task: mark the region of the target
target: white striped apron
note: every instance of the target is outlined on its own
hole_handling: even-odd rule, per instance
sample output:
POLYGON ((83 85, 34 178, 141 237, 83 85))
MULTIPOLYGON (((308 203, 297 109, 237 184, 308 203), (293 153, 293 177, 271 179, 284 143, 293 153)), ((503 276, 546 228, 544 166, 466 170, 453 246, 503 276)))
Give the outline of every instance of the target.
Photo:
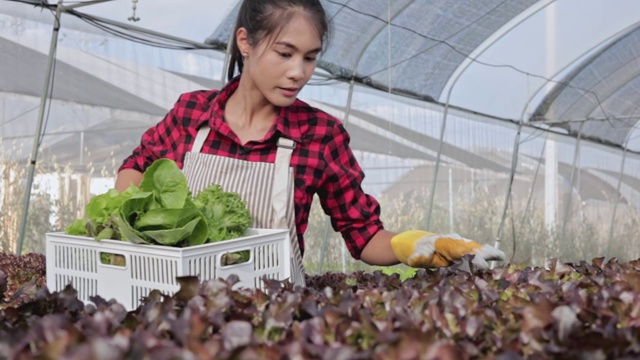
POLYGON ((295 144, 292 140, 282 137, 278 139, 278 146, 275 163, 253 162, 214 155, 201 153, 202 147, 210 131, 210 127, 205 124, 198 132, 190 152, 186 152, 183 169, 190 191, 194 195, 213 184, 219 184, 224 191, 238 193, 247 204, 254 219, 253 228, 289 229, 291 244, 291 282, 297 285, 305 286, 304 273, 301 254, 296 233, 293 197, 294 192, 293 183, 293 170, 290 166, 290 160, 295 144))

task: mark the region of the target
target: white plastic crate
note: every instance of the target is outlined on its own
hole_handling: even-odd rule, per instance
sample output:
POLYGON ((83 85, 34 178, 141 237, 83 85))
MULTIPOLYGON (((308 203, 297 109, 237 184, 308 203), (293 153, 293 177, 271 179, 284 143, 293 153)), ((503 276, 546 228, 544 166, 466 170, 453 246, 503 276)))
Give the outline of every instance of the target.
POLYGON ((104 240, 97 242, 94 238, 68 235, 58 232, 46 233, 46 279, 48 288, 52 291, 61 291, 69 282, 77 290, 79 299, 86 303, 90 303, 89 296, 98 295, 108 300, 114 298, 129 310, 137 308, 142 298, 148 295, 151 290, 156 289, 168 294, 174 294, 179 288, 175 277, 190 275, 198 276, 201 281, 217 278, 226 278, 232 274, 238 275, 240 281, 233 287, 261 288, 263 276, 283 281, 291 276, 291 257, 289 231, 282 229, 250 229, 245 237, 214 243, 182 248, 156 245, 142 245, 116 240, 104 240), (221 265, 224 254, 246 250, 250 252, 249 262, 225 266, 221 265), (124 266, 101 264, 100 253, 123 255, 125 262, 124 266))

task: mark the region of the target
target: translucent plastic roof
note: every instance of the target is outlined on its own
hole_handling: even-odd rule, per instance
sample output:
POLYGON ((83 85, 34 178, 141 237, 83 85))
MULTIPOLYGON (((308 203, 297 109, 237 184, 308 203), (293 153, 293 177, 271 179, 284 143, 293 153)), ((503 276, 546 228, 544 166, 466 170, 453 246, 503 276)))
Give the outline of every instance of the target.
MULTIPOLYGON (((113 158, 122 159, 139 143, 141 133, 162 118, 181 92, 206 88, 219 88, 223 85, 216 80, 134 63, 65 46, 70 41, 71 33, 65 33, 66 42, 57 48, 56 55, 54 83, 41 148, 44 154, 54 154, 61 163, 78 163, 79 159, 100 166, 111 163, 113 158), (91 149, 83 152, 84 145, 91 149)), ((48 40, 29 35, 36 30, 32 30, 21 34, 13 34, 9 31, 0 34, 0 107, 4 111, 0 120, 0 154, 10 154, 15 160, 29 157, 30 143, 36 130, 36 116, 47 69, 48 40)), ((63 20, 69 25, 74 19, 69 16, 63 20)))
MULTIPOLYGON (((167 111, 159 106, 151 103, 142 98, 132 94, 127 98, 121 96, 122 89, 113 82, 106 79, 101 79, 88 71, 81 71, 76 67, 61 60, 57 65, 57 71, 65 76, 58 77, 55 88, 54 98, 62 100, 75 102, 89 105, 104 106, 134 111, 139 111, 152 114, 163 114, 167 111), (92 89, 100 89, 100 93, 97 97, 92 89)), ((42 86, 46 75, 47 55, 31 48, 0 37, 0 80, 0 91, 5 92, 22 94, 40 97, 42 92, 42 86)))
MULTIPOLYGON (((360 82, 382 90, 440 103, 448 102, 459 108, 513 121, 542 121, 552 126, 565 128, 572 134, 639 151, 640 143, 634 135, 638 115, 635 104, 638 87, 640 40, 636 29, 640 19, 640 4, 634 0, 622 0, 612 3, 600 0, 399 0, 321 0, 332 22, 331 39, 319 62, 320 67, 338 78, 360 82), (551 79, 561 82, 549 93, 551 79), (497 57, 500 46, 509 48, 497 57), (446 93, 455 87, 450 100, 446 93), (585 52, 602 45, 585 57, 585 52), (538 87, 546 89, 539 93, 534 90, 538 87), (545 33, 551 27, 555 33, 545 33)), ((124 109, 156 114, 162 112, 166 101, 152 102, 134 90, 130 99, 114 98, 119 90, 115 78, 96 78, 91 63, 78 69, 66 65, 62 56, 59 70, 71 76, 59 78, 54 97, 69 101, 108 107, 116 102, 124 109), (88 96, 87 87, 98 82, 103 93, 100 97, 88 96)), ((43 75, 31 69, 45 69, 47 47, 35 53, 32 46, 3 40, 0 45, 2 63, 17 64, 0 69, 2 91, 38 96, 43 75), (38 77, 28 83, 21 81, 29 75, 38 77)), ((214 33, 201 28, 202 39, 224 51, 240 5, 238 0, 220 1, 220 12, 236 3, 222 22, 213 22, 214 33)), ((65 13, 63 28, 93 29, 89 25, 79 26, 65 13)), ((32 8, 29 17, 50 19, 50 13, 32 8)), ((159 17, 162 6, 155 6, 155 12, 145 13, 145 19, 159 17)), ((3 3, 9 14, 17 12, 3 3)), ((108 13, 99 5, 95 11, 108 13)), ((165 99, 173 99, 172 95, 162 94, 165 99)))
MULTIPOLYGON (((332 22, 330 45, 321 56, 320 66, 334 75, 344 78, 355 77, 358 81, 386 90, 391 86, 395 92, 408 94, 430 100, 439 98, 451 75, 469 54, 490 36, 518 14, 533 4, 537 0, 456 0, 395 0, 390 2, 365 0, 324 0, 323 4, 332 22), (387 26, 390 18, 392 26, 390 32, 387 26)), ((239 3, 206 42, 225 49, 239 9, 239 3)))
POLYGON ((577 135, 580 131, 582 136, 599 139, 604 142, 639 150, 638 140, 632 135, 640 118, 640 108, 637 103, 640 98, 640 26, 636 26, 632 31, 622 34, 578 65, 558 83, 536 110, 531 120, 537 121, 560 122, 555 125, 565 127, 569 132, 577 135))
MULTIPOLYGON (((318 66, 337 78, 354 80, 383 90, 436 102, 450 102, 447 93, 461 74, 459 86, 451 98, 451 104, 465 109, 516 121, 542 120, 552 126, 565 128, 575 136, 581 128, 583 138, 640 151, 640 144, 636 145, 632 133, 639 115, 635 105, 640 85, 638 60, 640 41, 637 31, 626 30, 640 23, 637 3, 626 1, 621 2, 529 0, 405 0, 383 1, 359 0, 322 0, 332 23, 332 36, 326 50, 321 56, 318 66), (501 44, 510 46, 499 58, 493 50, 501 44), (459 94, 464 94, 467 100, 462 102, 459 94), (544 90, 540 93, 535 91, 536 87, 544 90), (599 95, 597 101, 590 93, 599 95), (554 83, 568 84, 554 87, 554 83)), ((239 9, 237 5, 206 41, 221 50, 225 49, 239 9)))

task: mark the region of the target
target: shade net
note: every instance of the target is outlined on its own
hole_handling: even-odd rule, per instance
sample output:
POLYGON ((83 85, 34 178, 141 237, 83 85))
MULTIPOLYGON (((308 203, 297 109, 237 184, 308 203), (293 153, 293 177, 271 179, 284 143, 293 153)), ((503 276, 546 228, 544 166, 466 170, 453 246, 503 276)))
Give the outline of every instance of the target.
MULTIPOLYGON (((332 24, 328 47, 319 59, 319 65, 334 75, 348 79, 353 77, 359 81, 372 86, 425 99, 438 99, 455 70, 479 45, 500 28, 536 1, 532 0, 514 0, 510 1, 490 0, 449 1, 445 0, 405 0, 383 1, 357 0, 347 1, 323 0, 323 4, 332 24)), ((225 49, 240 6, 236 6, 230 15, 206 41, 221 49, 225 49)))
POLYGON ((640 117, 640 109, 636 103, 640 95, 640 27, 636 27, 614 39, 583 61, 572 71, 559 81, 533 114, 532 121, 548 122, 567 129, 570 133, 636 151, 640 151, 640 145, 635 129, 640 117))

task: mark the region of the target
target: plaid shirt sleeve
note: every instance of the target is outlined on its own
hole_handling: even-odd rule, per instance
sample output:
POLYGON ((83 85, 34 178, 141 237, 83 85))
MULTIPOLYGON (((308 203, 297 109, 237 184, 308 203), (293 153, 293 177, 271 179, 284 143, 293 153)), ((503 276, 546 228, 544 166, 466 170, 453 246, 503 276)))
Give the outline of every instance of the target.
POLYGON ((349 146, 350 137, 346 130, 341 123, 337 123, 332 133, 327 138, 324 149, 324 158, 326 163, 325 176, 322 187, 319 191, 319 196, 326 213, 331 217, 334 230, 341 233, 352 256, 356 259, 360 259, 360 254, 369 241, 379 230, 383 229, 383 225, 380 219, 380 206, 376 199, 364 192, 361 185, 364 178, 364 174, 356 160, 349 146))
POLYGON ((159 123, 149 128, 142 136, 140 144, 134 149, 131 155, 124 160, 119 170, 128 169, 133 169, 143 172, 156 160, 160 158, 167 158, 176 161, 178 167, 182 168, 184 157, 194 142, 200 116, 206 111, 206 98, 215 96, 204 91, 196 91, 181 95, 173 107, 159 123))

